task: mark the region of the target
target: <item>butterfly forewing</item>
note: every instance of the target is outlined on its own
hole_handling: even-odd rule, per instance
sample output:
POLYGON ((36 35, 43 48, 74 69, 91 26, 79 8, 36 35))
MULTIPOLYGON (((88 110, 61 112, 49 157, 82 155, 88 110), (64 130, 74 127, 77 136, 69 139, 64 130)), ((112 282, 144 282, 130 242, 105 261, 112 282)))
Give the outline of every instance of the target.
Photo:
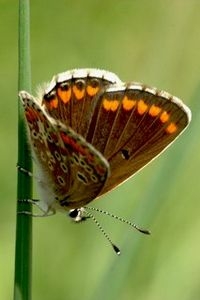
POLYGON ((101 71, 94 77, 94 69, 85 73, 80 70, 74 73, 71 77, 65 73, 58 75, 51 90, 43 96, 43 102, 44 105, 50 115, 70 126, 79 133, 107 159, 110 165, 111 175, 107 181, 100 194, 108 191, 134 174, 166 148, 185 128, 189 121, 190 113, 187 107, 178 99, 165 92, 136 83, 123 84, 114 74, 101 71), (67 84, 67 91, 61 91, 67 84), (65 102, 66 93, 69 96, 65 102))
POLYGON ((42 104, 50 116, 62 122, 66 125, 71 127, 76 132, 82 136, 82 137, 86 137, 90 122, 95 108, 99 100, 100 95, 104 92, 105 88, 112 84, 121 82, 118 77, 114 74, 109 72, 99 70, 87 69, 81 70, 76 70, 59 74, 53 78, 52 83, 52 88, 45 93, 43 97, 42 104))
POLYGON ((107 89, 100 97, 99 104, 95 109, 88 133, 87 140, 99 150, 109 162, 112 176, 107 181, 101 193, 107 192, 134 174, 154 158, 162 151, 185 129, 189 122, 188 109, 181 101, 165 92, 161 92, 155 89, 146 88, 141 85, 130 84, 121 86, 113 87, 107 89))

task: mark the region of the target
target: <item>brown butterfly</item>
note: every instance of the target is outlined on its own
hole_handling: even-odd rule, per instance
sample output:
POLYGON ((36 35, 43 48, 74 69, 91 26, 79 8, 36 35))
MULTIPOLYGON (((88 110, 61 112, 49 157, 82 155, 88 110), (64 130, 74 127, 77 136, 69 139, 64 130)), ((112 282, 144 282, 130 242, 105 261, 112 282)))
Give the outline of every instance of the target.
POLYGON ((164 150, 182 133, 189 123, 191 118, 191 113, 189 109, 182 101, 166 92, 135 82, 124 83, 114 74, 107 71, 95 69, 76 69, 56 75, 38 99, 23 91, 19 92, 23 104, 30 137, 33 156, 38 168, 39 186, 42 198, 38 204, 45 214, 58 210, 63 211, 69 211, 78 221, 83 218, 84 206, 96 198, 111 190, 136 173, 164 150))

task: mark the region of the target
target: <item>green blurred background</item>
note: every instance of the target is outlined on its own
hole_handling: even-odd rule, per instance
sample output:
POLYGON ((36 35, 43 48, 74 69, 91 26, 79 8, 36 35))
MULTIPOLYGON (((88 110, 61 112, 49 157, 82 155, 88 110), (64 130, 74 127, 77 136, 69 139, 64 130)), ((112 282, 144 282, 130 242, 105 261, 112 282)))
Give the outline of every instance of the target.
MULTIPOLYGON (((193 112, 193 120, 187 131, 164 154, 129 181, 109 194, 91 204, 131 220, 151 230, 152 236, 144 236, 122 224, 102 215, 96 216, 112 239, 121 249, 122 255, 118 258, 91 220, 80 225, 74 225, 65 215, 59 214, 51 218, 39 218, 33 220, 33 299, 84 299, 90 300, 135 299, 145 300, 192 299, 200 299, 200 213, 199 193, 200 189, 200 64, 200 2, 196 0, 178 0, 164 1, 154 0, 122 1, 106 0, 64 1, 36 0, 31 2, 31 43, 32 65, 32 86, 34 91, 38 84, 50 80, 54 74, 76 67, 97 67, 113 71, 124 81, 140 81, 168 91, 184 100, 193 112)), ((12 299, 13 291, 16 206, 17 122, 17 41, 18 13, 17 1, 0 0, 0 32, 1 36, 0 65, 0 81, 2 104, 0 111, 0 187, 1 200, 0 219, 0 299, 12 299)))

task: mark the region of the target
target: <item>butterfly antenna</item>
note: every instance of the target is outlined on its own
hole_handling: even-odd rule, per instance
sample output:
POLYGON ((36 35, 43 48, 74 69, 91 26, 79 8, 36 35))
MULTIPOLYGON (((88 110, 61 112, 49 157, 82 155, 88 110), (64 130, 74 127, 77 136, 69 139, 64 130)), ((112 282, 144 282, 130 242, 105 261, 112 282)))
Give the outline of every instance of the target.
MULTIPOLYGON (((111 245, 113 249, 117 255, 120 255, 120 249, 112 242, 110 238, 101 225, 98 221, 91 213, 86 210, 84 210, 85 212, 88 216, 88 217, 92 219, 99 229, 103 234, 104 236, 108 241, 111 245)), ((87 208, 88 210, 88 207, 87 208)))
POLYGON ((125 223, 132 227, 138 231, 144 234, 150 235, 151 234, 149 230, 138 227, 137 225, 121 217, 117 216, 113 214, 98 208, 92 207, 85 207, 86 209, 91 210, 102 213, 106 215, 116 219, 122 222, 123 223, 125 223))

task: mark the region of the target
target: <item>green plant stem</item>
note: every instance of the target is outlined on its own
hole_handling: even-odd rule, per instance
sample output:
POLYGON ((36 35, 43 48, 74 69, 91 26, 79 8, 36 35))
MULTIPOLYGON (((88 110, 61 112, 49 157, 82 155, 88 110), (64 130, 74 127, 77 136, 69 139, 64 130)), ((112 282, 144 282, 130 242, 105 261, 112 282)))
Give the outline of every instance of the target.
MULTIPOLYGON (((18 213, 21 211, 32 211, 31 205, 26 202, 19 202, 18 200, 17 207, 16 241, 15 258, 15 272, 14 295, 15 300, 23 299, 24 300, 31 299, 31 280, 32 270, 31 272, 32 264, 32 218, 28 215, 18 213)), ((24 89, 30 91, 31 87, 30 64, 30 52, 29 41, 30 37, 29 32, 29 0, 19 0, 19 80, 18 85, 20 90, 24 89)), ((32 168, 32 165, 29 148, 26 135, 26 131, 23 117, 23 113, 20 102, 19 100, 18 119, 18 164, 31 172, 32 168)), ((28 199, 32 198, 32 182, 31 178, 21 172, 18 172, 18 182, 17 199, 28 199)))

